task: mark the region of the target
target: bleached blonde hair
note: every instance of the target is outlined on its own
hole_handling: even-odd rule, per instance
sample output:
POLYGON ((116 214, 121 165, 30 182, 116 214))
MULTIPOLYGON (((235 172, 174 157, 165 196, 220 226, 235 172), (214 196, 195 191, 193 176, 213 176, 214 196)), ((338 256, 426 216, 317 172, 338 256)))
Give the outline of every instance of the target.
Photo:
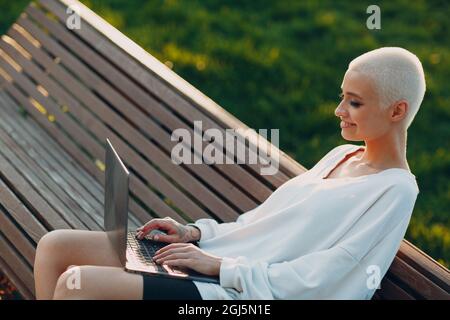
POLYGON ((422 103, 426 88, 425 78, 423 68, 421 63, 417 56, 404 48, 396 47, 384 47, 364 53, 353 60, 349 63, 348 71, 355 71, 364 74, 373 80, 378 94, 380 98, 380 107, 385 110, 394 103, 402 99, 408 100, 409 108, 405 120, 407 129, 410 126, 422 103))

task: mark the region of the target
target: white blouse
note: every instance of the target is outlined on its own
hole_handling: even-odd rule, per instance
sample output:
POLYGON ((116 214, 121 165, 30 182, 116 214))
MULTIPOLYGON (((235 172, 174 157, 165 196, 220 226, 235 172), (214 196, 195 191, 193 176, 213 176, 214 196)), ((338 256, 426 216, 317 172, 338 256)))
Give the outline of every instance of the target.
POLYGON ((223 258, 220 270, 220 285, 216 284, 194 281, 203 299, 371 299, 397 252, 406 232, 419 190, 415 176, 407 170, 393 167, 377 173, 354 177, 323 179, 344 157, 363 146, 344 144, 332 149, 310 170, 287 181, 276 190, 259 206, 239 216, 235 222, 218 224, 214 219, 199 219, 194 224, 201 229, 200 249, 223 258))

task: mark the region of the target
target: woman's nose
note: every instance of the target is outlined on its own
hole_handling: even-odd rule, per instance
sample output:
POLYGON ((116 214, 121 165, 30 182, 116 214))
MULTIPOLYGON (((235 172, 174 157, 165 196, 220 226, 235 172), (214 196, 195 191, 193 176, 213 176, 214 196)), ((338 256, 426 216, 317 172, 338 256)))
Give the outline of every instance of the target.
POLYGON ((335 110, 335 115, 338 117, 345 117, 347 111, 342 107, 342 103, 338 105, 338 106, 335 110))

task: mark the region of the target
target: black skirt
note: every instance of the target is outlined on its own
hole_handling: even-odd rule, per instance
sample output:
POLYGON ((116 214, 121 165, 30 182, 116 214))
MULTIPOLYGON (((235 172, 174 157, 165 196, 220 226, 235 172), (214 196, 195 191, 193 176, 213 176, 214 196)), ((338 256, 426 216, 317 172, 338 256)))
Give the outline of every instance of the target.
POLYGON ((159 276, 155 276, 143 274, 143 279, 144 286, 143 291, 143 300, 203 300, 198 290, 193 281, 184 279, 171 278, 159 276))

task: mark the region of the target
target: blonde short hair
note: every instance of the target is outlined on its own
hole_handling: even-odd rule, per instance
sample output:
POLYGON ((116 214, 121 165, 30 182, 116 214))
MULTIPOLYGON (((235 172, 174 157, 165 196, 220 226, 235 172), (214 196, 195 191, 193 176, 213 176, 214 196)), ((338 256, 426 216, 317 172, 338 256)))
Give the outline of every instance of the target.
POLYGON ((425 93, 426 87, 424 72, 420 61, 417 56, 405 49, 398 47, 383 47, 363 54, 351 61, 347 71, 355 71, 366 75, 374 81, 378 95, 379 95, 381 108, 387 109, 391 105, 399 100, 404 99, 408 101, 409 109, 405 118, 406 124, 406 129, 410 126, 421 105, 425 93))

